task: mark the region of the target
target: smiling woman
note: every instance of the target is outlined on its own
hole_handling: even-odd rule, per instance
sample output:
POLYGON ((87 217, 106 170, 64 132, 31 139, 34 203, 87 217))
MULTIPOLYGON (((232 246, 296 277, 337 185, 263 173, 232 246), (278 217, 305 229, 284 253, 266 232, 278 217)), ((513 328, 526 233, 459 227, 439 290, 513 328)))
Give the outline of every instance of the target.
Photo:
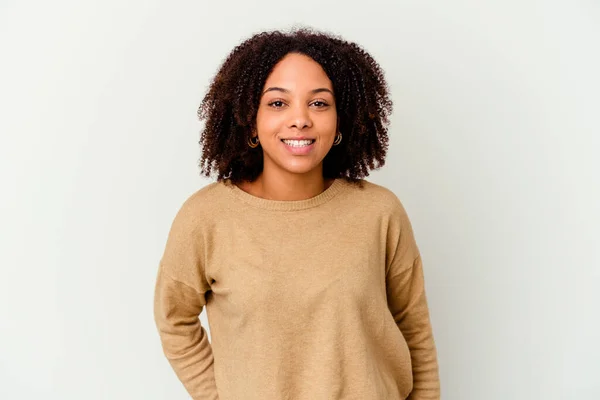
POLYGON ((200 165, 205 176, 216 175, 218 180, 225 180, 260 196, 283 200, 297 200, 319 193, 334 179, 341 178, 357 183, 368 175, 370 170, 384 166, 388 143, 387 124, 392 107, 383 73, 375 60, 357 45, 327 34, 303 29, 289 33, 277 32, 265 32, 255 35, 235 48, 219 69, 198 111, 198 116, 206 122, 200 141, 203 150, 200 165), (290 142, 286 147, 281 139, 298 139, 304 137, 314 140, 306 149, 290 142), (308 182, 310 190, 291 195, 292 187, 302 186, 308 182), (314 186, 314 177, 326 178, 321 185, 314 186), (269 186, 289 188, 274 192, 269 186), (275 180, 277 185, 264 183, 275 180))
POLYGON ((199 400, 305 400, 403 400, 440 399, 437 358, 425 292, 421 259, 408 216, 398 198, 389 190, 364 179, 372 169, 383 166, 388 145, 387 126, 391 105, 382 71, 372 57, 355 44, 321 33, 302 30, 289 33, 267 32, 253 36, 234 49, 218 71, 200 107, 199 116, 206 121, 201 137, 202 151, 201 165, 204 175, 216 174, 217 181, 197 191, 183 204, 172 225, 157 276, 154 311, 166 357, 192 397, 199 400), (197 318, 206 305, 213 343, 197 318))

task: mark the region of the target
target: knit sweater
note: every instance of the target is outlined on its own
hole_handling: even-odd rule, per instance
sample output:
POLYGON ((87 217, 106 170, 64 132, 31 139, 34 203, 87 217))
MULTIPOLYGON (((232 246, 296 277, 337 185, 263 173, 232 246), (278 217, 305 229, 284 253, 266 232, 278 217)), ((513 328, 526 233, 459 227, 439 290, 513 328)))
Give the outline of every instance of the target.
POLYGON ((195 193, 185 201, 174 219, 160 264, 155 290, 154 313, 164 352, 176 374, 194 400, 410 400, 440 399, 437 358, 424 287, 422 261, 406 211, 398 198, 388 189, 364 180, 360 186, 338 178, 325 192, 306 200, 292 201, 267 200, 251 195, 226 180, 210 184, 195 193), (197 318, 205 306, 212 340, 197 318))

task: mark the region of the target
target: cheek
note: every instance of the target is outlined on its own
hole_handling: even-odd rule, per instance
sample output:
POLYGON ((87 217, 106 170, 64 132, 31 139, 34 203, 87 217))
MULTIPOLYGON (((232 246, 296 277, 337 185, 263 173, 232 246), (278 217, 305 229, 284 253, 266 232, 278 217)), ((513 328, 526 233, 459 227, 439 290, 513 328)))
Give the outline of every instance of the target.
POLYGON ((259 108, 256 119, 257 129, 259 133, 264 133, 268 134, 271 133, 275 133, 280 130, 283 120, 281 113, 271 113, 267 111, 263 111, 259 108))
POLYGON ((333 135, 337 134, 337 118, 335 114, 331 115, 324 116, 324 117, 320 122, 321 133, 324 135, 333 135))

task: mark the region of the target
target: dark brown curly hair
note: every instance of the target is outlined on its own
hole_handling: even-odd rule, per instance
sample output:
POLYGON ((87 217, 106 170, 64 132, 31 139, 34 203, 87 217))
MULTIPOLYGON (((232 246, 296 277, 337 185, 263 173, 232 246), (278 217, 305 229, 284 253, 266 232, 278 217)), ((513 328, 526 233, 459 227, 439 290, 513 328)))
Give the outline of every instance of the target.
POLYGON ((342 142, 330 150, 323 162, 323 178, 345 178, 351 181, 357 181, 369 175, 369 171, 384 166, 388 145, 387 127, 392 106, 383 72, 377 62, 360 46, 329 34, 304 28, 288 32, 274 31, 258 33, 235 47, 218 70, 198 110, 198 117, 205 122, 199 143, 203 147, 200 162, 202 174, 208 177, 216 172, 218 180, 229 179, 233 182, 253 181, 262 173, 263 163, 262 147, 250 148, 247 142, 255 127, 256 117, 264 84, 276 64, 289 53, 298 53, 308 56, 321 65, 333 85, 340 131, 343 135, 342 142))

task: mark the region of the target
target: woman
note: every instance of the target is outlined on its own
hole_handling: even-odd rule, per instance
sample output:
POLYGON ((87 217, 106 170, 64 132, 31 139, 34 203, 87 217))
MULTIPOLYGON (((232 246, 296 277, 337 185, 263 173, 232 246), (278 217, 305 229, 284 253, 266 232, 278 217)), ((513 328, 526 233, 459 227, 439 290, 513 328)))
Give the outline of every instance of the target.
POLYGON ((387 125, 392 106, 382 71, 370 55, 355 44, 322 33, 300 30, 289 33, 266 32, 253 36, 234 49, 218 71, 199 109, 199 116, 206 121, 201 137, 202 152, 201 165, 204 175, 217 174, 217 181, 199 190, 184 203, 173 222, 158 273, 155 296, 155 317, 166 357, 194 400, 342 399, 355 400, 439 399, 438 365, 425 293, 421 260, 409 219, 400 201, 390 190, 362 179, 373 169, 383 165, 388 144, 387 125), (197 318, 206 305, 212 342, 197 318))

